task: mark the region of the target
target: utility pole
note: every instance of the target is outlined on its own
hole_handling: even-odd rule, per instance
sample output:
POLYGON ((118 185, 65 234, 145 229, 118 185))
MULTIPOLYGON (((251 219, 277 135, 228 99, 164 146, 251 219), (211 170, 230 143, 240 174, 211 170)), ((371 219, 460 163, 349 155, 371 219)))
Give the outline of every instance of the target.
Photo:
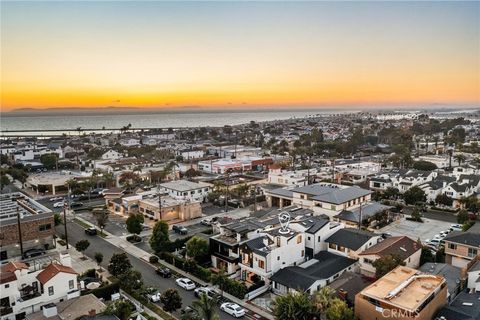
POLYGON ((19 207, 20 205, 17 200, 17 222, 19 238, 19 242, 21 254, 22 258, 24 254, 23 245, 22 233, 21 224, 20 212, 19 207))
POLYGON ((161 188, 159 184, 158 189, 158 195, 159 201, 158 199, 159 210, 160 220, 163 220, 162 213, 162 209, 161 192, 161 188))
POLYGON ((226 189, 225 192, 225 212, 228 212, 228 193, 229 189, 228 191, 229 176, 229 172, 227 170, 227 178, 225 182, 226 189))
POLYGON ((66 208, 66 206, 68 205, 64 204, 63 212, 64 224, 65 239, 66 243, 66 249, 69 249, 68 237, 67 226, 66 208))

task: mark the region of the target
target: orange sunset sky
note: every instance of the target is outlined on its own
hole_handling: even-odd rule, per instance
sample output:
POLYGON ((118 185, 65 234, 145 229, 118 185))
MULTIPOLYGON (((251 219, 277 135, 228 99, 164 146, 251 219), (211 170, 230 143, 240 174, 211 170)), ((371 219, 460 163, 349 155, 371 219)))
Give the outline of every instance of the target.
POLYGON ((480 100, 480 2, 154 2, 111 1, 107 2, 15 2, 1 1, 1 99, 2 111, 24 108, 89 107, 172 107, 189 105, 215 107, 240 106, 245 107, 398 106, 436 104, 477 106, 480 100))

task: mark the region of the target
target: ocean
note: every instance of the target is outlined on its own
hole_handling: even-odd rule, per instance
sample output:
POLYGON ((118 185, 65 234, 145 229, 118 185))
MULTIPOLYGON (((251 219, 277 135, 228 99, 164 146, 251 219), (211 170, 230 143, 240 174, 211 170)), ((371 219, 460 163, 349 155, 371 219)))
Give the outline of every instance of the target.
POLYGON ((118 129, 131 124, 132 129, 139 128, 143 129, 152 128, 181 128, 207 126, 216 127, 227 125, 235 125, 247 123, 251 121, 261 122, 265 121, 282 120, 294 118, 303 118, 312 116, 352 112, 352 110, 324 110, 318 109, 296 110, 257 110, 229 111, 225 110, 213 111, 171 112, 140 112, 125 114, 74 114, 62 115, 58 114, 38 115, 21 115, 5 114, 0 117, 0 124, 2 136, 19 135, 34 135, 38 136, 47 135, 78 134, 77 128, 82 128, 82 132, 93 132, 102 128, 111 129, 118 129), (48 130, 59 130, 54 132, 48 130))

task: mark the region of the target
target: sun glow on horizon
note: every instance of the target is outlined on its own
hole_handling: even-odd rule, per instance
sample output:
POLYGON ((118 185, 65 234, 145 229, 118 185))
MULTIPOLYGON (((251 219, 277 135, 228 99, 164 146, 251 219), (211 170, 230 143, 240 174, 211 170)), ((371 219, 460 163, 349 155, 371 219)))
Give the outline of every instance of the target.
POLYGON ((377 3, 302 2, 298 3, 246 2, 2 2, 1 23, 1 109, 5 111, 19 108, 92 107, 120 106, 131 107, 160 107, 201 106, 210 107, 315 106, 449 104, 478 104, 480 100, 480 2, 377 3))

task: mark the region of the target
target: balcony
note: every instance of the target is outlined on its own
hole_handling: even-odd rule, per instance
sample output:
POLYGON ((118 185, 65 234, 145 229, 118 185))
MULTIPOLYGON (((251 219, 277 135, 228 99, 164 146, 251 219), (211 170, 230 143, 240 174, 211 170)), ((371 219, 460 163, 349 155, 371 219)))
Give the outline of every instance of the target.
POLYGON ((23 302, 26 301, 36 298, 41 296, 41 293, 37 291, 33 292, 31 292, 27 294, 21 295, 19 301, 23 302))
POLYGON ((4 306, 0 307, 0 316, 5 316, 10 314, 13 313, 13 308, 11 307, 2 307, 4 306))

